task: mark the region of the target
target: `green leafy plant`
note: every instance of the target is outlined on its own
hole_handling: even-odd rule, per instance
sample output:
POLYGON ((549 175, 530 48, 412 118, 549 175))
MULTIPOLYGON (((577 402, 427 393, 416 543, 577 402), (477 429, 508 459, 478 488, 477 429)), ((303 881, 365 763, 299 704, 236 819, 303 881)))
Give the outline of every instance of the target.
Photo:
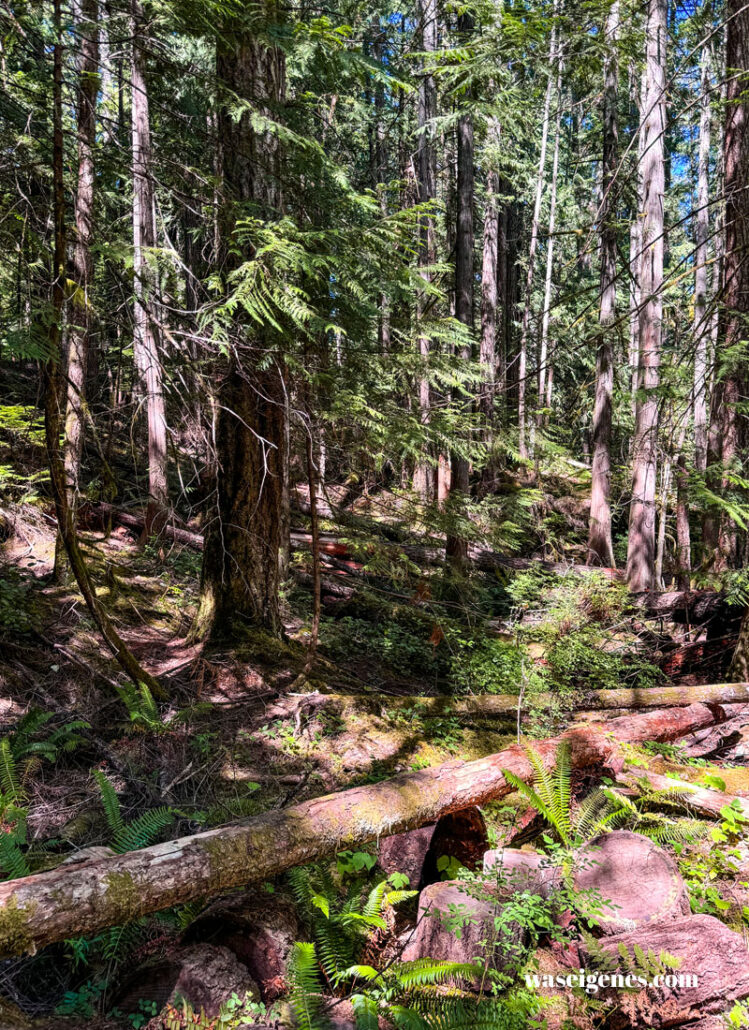
POLYGON ((154 842, 164 828, 170 825, 179 814, 175 809, 165 806, 147 811, 127 823, 123 818, 120 803, 111 780, 99 769, 92 771, 98 785, 102 804, 111 834, 111 846, 116 853, 123 853, 145 847, 154 842))

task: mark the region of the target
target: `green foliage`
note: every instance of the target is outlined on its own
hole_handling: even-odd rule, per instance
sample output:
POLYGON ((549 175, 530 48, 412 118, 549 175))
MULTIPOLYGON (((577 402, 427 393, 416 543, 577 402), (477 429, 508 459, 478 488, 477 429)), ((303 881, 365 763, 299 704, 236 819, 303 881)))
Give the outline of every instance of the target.
POLYGON ((111 846, 115 852, 120 854, 146 847, 155 841, 164 828, 172 824, 179 813, 171 807, 161 807, 144 812, 128 823, 123 820, 120 803, 111 780, 100 770, 94 769, 93 773, 99 788, 102 804, 111 835, 111 846))
POLYGON ((45 735, 41 733, 54 718, 53 713, 32 709, 19 720, 14 731, 0 740, 0 819, 5 825, 4 832, 0 833, 0 867, 6 879, 13 879, 31 874, 31 866, 27 837, 28 803, 27 782, 43 761, 55 762, 62 754, 74 751, 82 742, 81 730, 89 728, 89 724, 81 720, 75 720, 62 724, 45 735))
POLYGON ((401 889, 402 877, 397 878, 398 888, 393 885, 392 878, 382 879, 369 889, 366 885, 365 876, 372 867, 372 863, 363 859, 363 853, 346 852, 337 864, 337 873, 334 877, 326 864, 294 869, 289 872, 288 877, 298 907, 311 928, 318 959, 328 982, 332 984, 343 970, 353 963, 359 950, 374 931, 386 929, 385 914, 387 909, 414 896, 415 892, 401 889))
POLYGON ((547 685, 544 671, 532 663, 526 647, 522 644, 489 637, 461 636, 457 640, 451 635, 450 642, 453 647, 451 662, 451 681, 459 691, 471 693, 508 694, 519 693, 522 683, 530 693, 543 689, 547 685))
POLYGON ((275 1005, 268 1008, 264 1003, 255 1001, 249 993, 242 998, 235 992, 221 1006, 216 1016, 208 1017, 202 1009, 198 1013, 186 999, 177 999, 174 1004, 169 1003, 161 1017, 165 1030, 181 1030, 185 1027, 189 1027, 193 1030, 241 1030, 255 1023, 272 1024, 278 1020, 278 1013, 275 1005))
POLYGON ((546 768, 544 757, 531 746, 526 746, 525 751, 534 771, 532 784, 526 783, 510 770, 503 769, 502 773, 508 783, 521 793, 555 831, 562 844, 568 848, 573 845, 574 835, 571 812, 571 775, 568 745, 564 742, 558 748, 553 769, 551 771, 546 768))
POLYGON ((14 570, 3 568, 0 580, 0 635, 4 632, 13 633, 29 633, 35 628, 37 620, 36 608, 30 583, 14 570))
POLYGON ((132 730, 158 734, 166 733, 187 722, 201 711, 210 710, 210 704, 198 704, 190 706, 177 712, 166 721, 163 720, 157 703, 149 687, 144 682, 137 685, 127 683, 117 688, 120 697, 127 710, 132 730))

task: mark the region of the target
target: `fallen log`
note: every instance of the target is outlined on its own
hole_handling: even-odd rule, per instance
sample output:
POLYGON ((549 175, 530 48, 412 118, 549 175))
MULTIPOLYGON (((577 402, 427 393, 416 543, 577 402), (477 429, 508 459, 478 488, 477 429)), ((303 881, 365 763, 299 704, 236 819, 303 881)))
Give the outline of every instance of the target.
POLYGON ((677 789, 684 792, 679 799, 694 812, 709 818, 719 818, 722 810, 726 805, 732 806, 742 813, 744 817, 749 818, 749 800, 717 790, 700 786, 688 781, 674 778, 640 768, 623 770, 614 777, 616 784, 641 792, 644 785, 653 790, 662 790, 677 789))
MULTIPOLYGON (((330 708, 345 712, 359 712, 388 717, 389 713, 403 713, 420 718, 453 717, 467 721, 501 721, 515 718, 520 697, 512 694, 499 695, 485 694, 457 698, 446 696, 397 696, 381 694, 352 695, 314 693, 280 699, 267 710, 270 717, 287 717, 298 712, 309 715, 319 708, 330 708)), ((631 710, 681 707, 699 703, 731 704, 749 702, 749 683, 696 685, 655 688, 628 688, 593 690, 577 693, 572 706, 577 711, 594 713, 605 710, 631 710)), ((554 694, 542 692, 523 696, 523 711, 531 706, 544 707, 558 699, 554 694)))
MULTIPOLYGON (((528 782, 534 771, 522 746, 516 745, 477 761, 451 761, 435 767, 404 774, 376 784, 365 785, 264 814, 233 824, 135 851, 51 871, 0 884, 0 956, 31 952, 48 944, 128 922, 146 914, 252 882, 267 880, 294 866, 437 820, 440 816, 505 796, 513 790, 502 774, 506 768, 528 782)), ((726 718, 720 706, 695 705, 612 719, 604 723, 572 727, 559 737, 533 743, 547 768, 552 769, 560 741, 568 741, 573 768, 624 766, 618 742, 635 744, 650 740, 671 741, 726 718)))

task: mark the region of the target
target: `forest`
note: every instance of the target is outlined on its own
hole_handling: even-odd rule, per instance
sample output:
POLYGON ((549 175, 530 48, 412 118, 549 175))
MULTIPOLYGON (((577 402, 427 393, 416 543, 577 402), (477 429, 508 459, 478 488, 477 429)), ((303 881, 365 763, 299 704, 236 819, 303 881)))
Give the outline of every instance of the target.
POLYGON ((0 0, 0 1030, 719 1030, 749 1028, 749 4, 730 0, 0 0))

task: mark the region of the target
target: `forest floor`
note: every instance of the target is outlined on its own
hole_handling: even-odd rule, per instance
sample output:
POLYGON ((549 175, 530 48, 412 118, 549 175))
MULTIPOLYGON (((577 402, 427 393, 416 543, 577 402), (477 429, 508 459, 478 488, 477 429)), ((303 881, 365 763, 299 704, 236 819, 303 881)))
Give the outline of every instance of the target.
MULTIPOLYGON (((579 694, 593 687, 717 682, 725 671, 736 624, 711 630, 649 620, 632 608, 624 586, 608 578, 527 571, 472 573, 466 585, 445 584, 442 572, 396 556, 405 497, 383 491, 348 508, 344 526, 329 516, 324 529, 345 540, 353 560, 338 558, 324 568, 321 640, 311 674, 305 677, 312 604, 309 551, 295 551, 284 599, 285 641, 255 631, 223 653, 187 642, 199 586, 200 554, 181 543, 140 543, 135 530, 107 523, 94 504, 84 509, 80 541, 101 599, 130 648, 167 691, 163 703, 125 681, 103 647, 76 588, 53 581, 55 527, 44 499, 16 501, 3 507, 0 558, 0 755, 12 754, 12 769, 0 772, 5 828, 13 805, 25 811, 25 863, 36 872, 114 842, 101 773, 115 790, 123 823, 133 825, 147 813, 164 810, 159 822, 143 824, 140 845, 194 832, 340 789, 457 758, 470 759, 498 752, 516 739, 515 713, 504 719, 460 718, 448 708, 435 716, 421 698, 438 695, 526 694, 522 731, 541 737, 570 724, 579 694), (555 704, 534 704, 534 694, 552 691, 555 704)), ((113 945, 106 933, 90 944, 78 939, 0 964, 0 1027, 106 1026, 138 1027, 143 1014, 127 971, 153 963, 179 941, 198 910, 186 910, 148 919, 113 945)), ((690 741, 639 755, 651 770, 693 779, 718 775, 737 796, 749 797, 749 706, 734 706, 731 743, 690 741)), ((515 793, 483 812, 492 839, 500 839, 524 817, 524 800, 515 793)), ((735 911, 738 877, 725 875, 726 909, 701 886, 694 888, 703 912, 735 911)), ((558 505, 576 518, 574 492, 556 482, 558 505)), ((298 530, 308 531, 307 518, 296 511, 298 530)))

